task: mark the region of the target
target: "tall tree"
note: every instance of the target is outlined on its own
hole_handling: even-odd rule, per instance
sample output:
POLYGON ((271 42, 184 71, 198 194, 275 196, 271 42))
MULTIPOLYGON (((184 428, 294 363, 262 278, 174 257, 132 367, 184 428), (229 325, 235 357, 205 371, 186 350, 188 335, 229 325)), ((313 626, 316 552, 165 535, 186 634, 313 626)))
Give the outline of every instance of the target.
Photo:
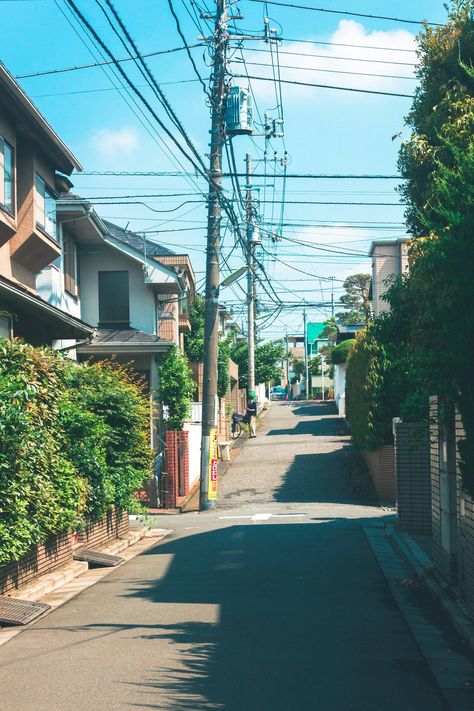
POLYGON ((350 276, 344 281, 343 286, 346 292, 340 299, 340 302, 345 305, 347 310, 336 314, 337 320, 344 324, 368 323, 370 319, 370 303, 369 296, 371 280, 371 275, 359 273, 350 276))

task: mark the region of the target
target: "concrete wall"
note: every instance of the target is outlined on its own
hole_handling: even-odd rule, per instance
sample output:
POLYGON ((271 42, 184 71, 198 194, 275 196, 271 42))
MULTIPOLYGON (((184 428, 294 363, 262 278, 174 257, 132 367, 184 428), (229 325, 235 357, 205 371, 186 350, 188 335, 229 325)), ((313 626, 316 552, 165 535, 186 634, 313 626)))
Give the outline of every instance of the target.
POLYGON ((98 281, 98 271, 129 271, 130 307, 130 327, 153 334, 157 334, 156 310, 155 295, 152 287, 145 284, 143 268, 139 263, 119 253, 107 245, 91 245, 90 247, 81 249, 79 255, 79 264, 81 300, 81 318, 89 324, 95 325, 99 324, 98 281))
POLYGON ((394 426, 395 446, 395 461, 398 515, 398 524, 401 529, 408 531, 415 531, 427 533, 431 533, 431 487, 429 430, 427 426, 416 423, 397 422, 394 426))
POLYGON ((201 440, 202 427, 200 422, 185 422, 183 428, 184 430, 188 432, 189 452, 189 487, 191 489, 200 476, 201 440))
POLYGON ((346 413, 345 397, 347 364, 343 363, 341 364, 335 364, 334 369, 334 398, 338 411, 340 417, 345 417, 346 413))

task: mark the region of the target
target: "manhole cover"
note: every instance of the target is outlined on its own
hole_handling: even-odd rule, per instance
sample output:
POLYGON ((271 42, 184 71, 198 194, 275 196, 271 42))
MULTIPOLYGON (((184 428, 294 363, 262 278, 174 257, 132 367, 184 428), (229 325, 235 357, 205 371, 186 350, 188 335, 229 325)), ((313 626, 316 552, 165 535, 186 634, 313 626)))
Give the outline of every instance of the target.
POLYGON ((75 560, 88 562, 91 566, 114 567, 123 562, 125 560, 121 557, 88 549, 81 549, 75 553, 73 557, 75 560))
POLYGON ((0 624, 15 625, 25 625, 27 624, 51 608, 48 604, 28 601, 16 598, 11 598, 4 596, 0 596, 0 624))

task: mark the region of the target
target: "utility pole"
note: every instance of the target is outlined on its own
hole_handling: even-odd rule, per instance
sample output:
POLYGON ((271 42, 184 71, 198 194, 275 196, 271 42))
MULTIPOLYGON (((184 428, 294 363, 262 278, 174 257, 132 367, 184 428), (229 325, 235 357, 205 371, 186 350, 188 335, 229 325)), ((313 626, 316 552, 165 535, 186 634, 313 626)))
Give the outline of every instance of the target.
POLYGON ((308 400, 309 398, 309 375, 308 354, 307 331, 307 326, 306 305, 303 310, 304 324, 304 352, 305 374, 305 399, 308 400))
POLYGON ((330 276, 331 284, 331 317, 334 318, 334 281, 335 277, 333 275, 331 278, 330 276))
POLYGON ((213 41, 214 51, 211 98, 211 129, 207 241, 203 370, 202 427, 200 485, 200 511, 214 507, 217 496, 217 449, 216 408, 217 386, 218 336, 219 263, 221 210, 222 154, 225 137, 224 130, 224 117, 226 94, 225 78, 226 74, 226 59, 228 42, 226 6, 228 0, 216 0, 215 24, 213 41))
POLYGON ((252 158, 248 153, 246 156, 246 228, 247 250, 247 262, 248 266, 247 279, 248 332, 248 391, 255 391, 255 290, 254 267, 254 224, 253 220, 252 187, 252 158))
POLYGON ((288 331, 286 331, 285 340, 286 363, 286 374, 287 392, 288 397, 290 394, 289 371, 289 354, 288 335, 288 331))

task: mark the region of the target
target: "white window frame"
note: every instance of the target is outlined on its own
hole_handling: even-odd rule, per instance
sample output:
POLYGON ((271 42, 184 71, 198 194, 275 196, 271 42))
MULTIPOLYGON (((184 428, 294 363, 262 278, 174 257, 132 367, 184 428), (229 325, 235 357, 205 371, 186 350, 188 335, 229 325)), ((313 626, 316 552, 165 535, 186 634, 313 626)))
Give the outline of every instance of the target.
POLYGON ((38 227, 56 241, 58 240, 57 230, 56 207, 56 195, 48 186, 44 179, 39 174, 35 174, 35 220, 38 227), (53 200, 55 205, 54 214, 54 219, 51 218, 46 208, 48 199, 53 200))
POLYGON ((13 188, 14 166, 14 149, 0 134, 0 206, 9 213, 13 215, 14 213, 14 205, 13 196, 14 192, 13 188), (6 163, 6 158, 7 154, 9 158, 9 179, 7 182, 6 163))

